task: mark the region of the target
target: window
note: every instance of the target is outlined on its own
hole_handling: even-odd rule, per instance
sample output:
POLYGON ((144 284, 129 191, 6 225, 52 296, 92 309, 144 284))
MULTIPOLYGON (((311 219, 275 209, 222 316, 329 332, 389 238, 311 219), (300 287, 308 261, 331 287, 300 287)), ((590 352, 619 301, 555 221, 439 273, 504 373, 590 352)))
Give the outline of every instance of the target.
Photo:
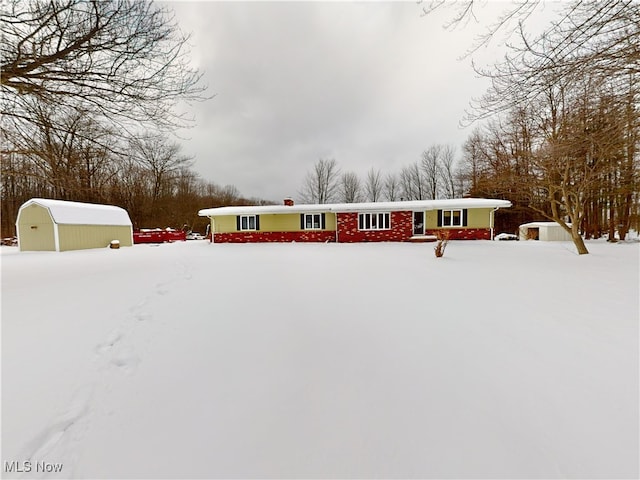
POLYGON ((259 230, 259 219, 258 215, 241 215, 237 217, 237 231, 255 230, 259 230))
POLYGON ((301 214, 301 229, 306 230, 317 230, 325 228, 325 213, 315 213, 313 214, 301 214))
POLYGON ((457 209, 455 210, 438 210, 438 227, 446 227, 467 226, 467 209, 457 209))
POLYGON ((462 210, 443 210, 443 226, 462 226, 462 210))
POLYGON ((390 213, 360 213, 358 216, 358 226, 359 230, 383 230, 390 229, 390 213))

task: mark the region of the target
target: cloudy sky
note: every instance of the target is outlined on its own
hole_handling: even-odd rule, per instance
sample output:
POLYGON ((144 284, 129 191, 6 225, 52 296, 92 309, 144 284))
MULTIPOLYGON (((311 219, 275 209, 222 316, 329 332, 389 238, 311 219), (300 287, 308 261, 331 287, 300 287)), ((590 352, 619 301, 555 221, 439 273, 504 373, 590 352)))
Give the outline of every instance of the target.
MULTIPOLYGON (((469 59, 459 60, 479 33, 509 5, 503 2, 483 2, 479 20, 450 32, 442 28, 452 11, 425 17, 416 2, 170 2, 182 30, 191 33, 193 63, 205 72, 204 80, 214 98, 191 107, 197 126, 182 133, 184 152, 195 157, 195 170, 205 179, 221 185, 234 184, 244 196, 279 201, 288 195, 298 199, 305 175, 319 158, 335 158, 342 171, 352 171, 363 177, 371 167, 392 173, 419 159, 423 150, 433 144, 453 144, 459 148, 471 131, 458 126, 471 98, 481 95, 487 87, 486 81, 475 76, 469 59)), ((501 56, 503 39, 498 38, 473 58, 485 63, 501 56)))

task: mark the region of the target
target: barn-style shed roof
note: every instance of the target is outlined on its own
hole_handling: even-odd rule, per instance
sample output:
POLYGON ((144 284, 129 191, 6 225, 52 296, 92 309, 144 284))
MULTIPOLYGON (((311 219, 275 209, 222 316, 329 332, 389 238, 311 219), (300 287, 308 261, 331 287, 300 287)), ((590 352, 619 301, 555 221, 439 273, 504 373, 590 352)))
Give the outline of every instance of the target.
POLYGON ((34 204, 47 208, 54 222, 58 224, 91 225, 132 226, 132 224, 127 211, 119 207, 109 205, 95 204, 38 198, 33 198, 24 203, 19 209, 22 210, 27 207, 34 204))

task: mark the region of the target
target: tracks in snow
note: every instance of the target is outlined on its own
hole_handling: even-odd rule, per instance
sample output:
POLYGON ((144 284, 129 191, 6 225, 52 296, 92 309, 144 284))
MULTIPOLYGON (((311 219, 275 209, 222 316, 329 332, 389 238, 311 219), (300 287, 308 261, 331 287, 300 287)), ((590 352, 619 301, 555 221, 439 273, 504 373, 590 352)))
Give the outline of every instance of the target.
MULTIPOLYGON (((163 327, 167 325, 168 320, 153 312, 153 304, 170 295, 175 286, 192 278, 189 267, 181 263, 175 263, 176 268, 171 277, 154 285, 152 292, 127 309, 119 326, 110 332, 103 340, 93 347, 94 358, 91 366, 89 382, 81 382, 67 407, 24 446, 21 457, 34 463, 44 461, 63 462, 64 468, 59 474, 30 471, 24 474, 23 478, 69 478, 74 476, 74 467, 80 457, 82 442, 91 425, 91 419, 104 401, 105 394, 117 386, 123 376, 133 375, 144 359, 144 345, 148 346, 163 327), (145 343, 140 342, 139 338, 145 338, 145 343)), ((115 411, 108 406, 107 415, 112 415, 115 411)))

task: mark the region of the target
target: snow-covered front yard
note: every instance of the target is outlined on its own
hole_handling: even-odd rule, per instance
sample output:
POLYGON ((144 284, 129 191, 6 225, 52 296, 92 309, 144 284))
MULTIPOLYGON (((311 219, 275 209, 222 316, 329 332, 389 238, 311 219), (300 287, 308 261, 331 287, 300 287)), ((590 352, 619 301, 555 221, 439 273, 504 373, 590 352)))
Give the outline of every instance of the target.
POLYGON ((587 243, 592 254, 578 257, 566 243, 468 241, 450 243, 444 258, 435 259, 432 244, 285 244, 217 245, 196 241, 163 245, 57 253, 18 253, 16 247, 2 247, 2 457, 4 477, 13 478, 362 478, 638 478, 639 469, 639 243, 587 243), (61 474, 42 473, 45 465, 63 464, 61 474))

